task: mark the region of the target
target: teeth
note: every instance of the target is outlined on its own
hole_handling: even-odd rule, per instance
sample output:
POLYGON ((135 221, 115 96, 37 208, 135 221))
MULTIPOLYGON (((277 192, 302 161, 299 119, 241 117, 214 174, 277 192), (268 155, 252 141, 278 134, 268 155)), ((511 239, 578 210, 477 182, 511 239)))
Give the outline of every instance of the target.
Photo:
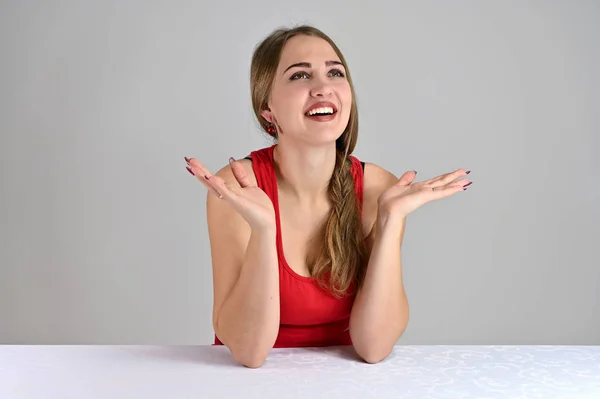
POLYGON ((317 108, 310 111, 307 114, 310 116, 317 114, 333 114, 333 112, 334 112, 332 107, 324 107, 320 108, 317 108))

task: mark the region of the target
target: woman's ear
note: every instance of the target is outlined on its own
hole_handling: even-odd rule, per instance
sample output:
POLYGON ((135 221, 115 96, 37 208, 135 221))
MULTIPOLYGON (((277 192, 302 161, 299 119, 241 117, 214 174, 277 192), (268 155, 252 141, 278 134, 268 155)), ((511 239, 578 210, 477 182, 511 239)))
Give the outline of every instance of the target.
POLYGON ((261 110, 261 115, 267 122, 272 123, 273 123, 272 112, 269 110, 263 110, 262 112, 261 110))

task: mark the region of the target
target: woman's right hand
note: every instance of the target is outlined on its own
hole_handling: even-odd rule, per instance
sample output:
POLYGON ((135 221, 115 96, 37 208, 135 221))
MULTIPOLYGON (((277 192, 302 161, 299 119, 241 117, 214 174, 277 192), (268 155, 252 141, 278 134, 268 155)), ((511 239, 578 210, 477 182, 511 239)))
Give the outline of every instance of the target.
POLYGON ((226 183, 224 179, 211 173, 197 159, 184 157, 188 165, 187 169, 191 173, 208 189, 219 198, 226 201, 249 223, 251 227, 262 228, 275 228, 275 214, 273 204, 271 200, 263 190, 257 186, 252 184, 248 178, 243 166, 237 162, 232 158, 230 158, 230 164, 233 175, 239 186, 230 183, 226 183))

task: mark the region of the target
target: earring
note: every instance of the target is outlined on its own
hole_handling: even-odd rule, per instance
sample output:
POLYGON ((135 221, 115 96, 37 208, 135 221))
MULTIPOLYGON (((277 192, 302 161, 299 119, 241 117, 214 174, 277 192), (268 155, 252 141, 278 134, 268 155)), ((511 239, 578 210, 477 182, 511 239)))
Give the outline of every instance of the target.
POLYGON ((273 124, 269 124, 266 130, 267 130, 268 133, 272 135, 275 134, 276 130, 273 124))

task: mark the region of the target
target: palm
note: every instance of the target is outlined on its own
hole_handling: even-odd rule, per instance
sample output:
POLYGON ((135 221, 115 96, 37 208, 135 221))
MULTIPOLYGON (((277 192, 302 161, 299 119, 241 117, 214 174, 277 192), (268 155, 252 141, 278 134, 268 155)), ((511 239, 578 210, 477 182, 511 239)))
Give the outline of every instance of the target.
POLYGON ((406 216, 424 204, 431 201, 447 197, 458 192, 464 191, 466 186, 472 184, 466 179, 462 179, 461 177, 471 172, 463 169, 459 169, 451 173, 444 174, 422 182, 413 182, 416 172, 407 172, 393 185, 383 191, 379 197, 378 202, 379 209, 389 214, 393 214, 406 216))
POLYGON ((243 167, 236 162, 232 162, 231 167, 235 182, 226 182, 223 178, 211 174, 200 162, 195 159, 186 159, 189 166, 188 170, 204 185, 220 199, 225 199, 251 226, 272 226, 275 221, 275 215, 273 205, 271 200, 263 190, 250 182, 243 167))
POLYGON ((251 186, 241 187, 230 189, 237 197, 237 203, 236 203, 238 210, 242 215, 249 214, 257 216, 259 219, 268 220, 274 217, 274 209, 272 201, 262 189, 256 186, 251 186))
POLYGON ((417 209, 420 205, 420 201, 418 197, 410 194, 414 194, 416 187, 395 184, 386 190, 380 195, 379 200, 380 209, 385 209, 388 213, 393 214, 402 213, 406 215, 417 209))

